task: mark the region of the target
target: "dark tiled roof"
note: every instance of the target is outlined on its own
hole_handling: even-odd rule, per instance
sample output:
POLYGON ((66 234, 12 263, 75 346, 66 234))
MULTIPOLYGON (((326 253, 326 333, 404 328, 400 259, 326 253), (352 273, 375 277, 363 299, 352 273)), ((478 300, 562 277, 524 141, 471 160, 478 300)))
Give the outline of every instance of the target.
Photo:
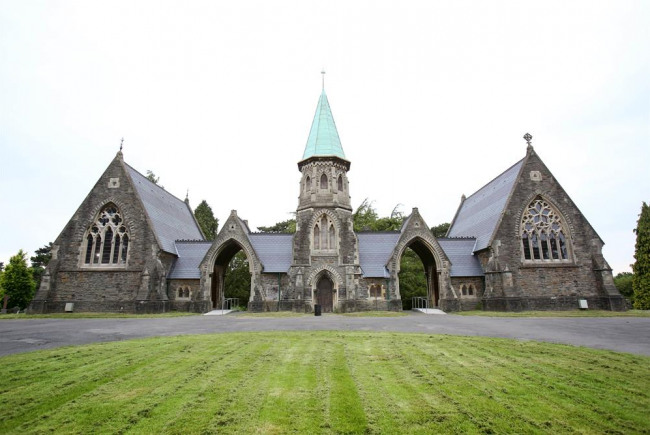
POLYGON ((143 203, 147 213, 153 225, 153 229, 162 245, 163 250, 170 253, 176 254, 174 241, 182 239, 189 240, 203 240, 202 235, 187 204, 155 184, 130 166, 126 165, 134 185, 143 203))
POLYGON ((477 238, 475 251, 484 249, 488 246, 509 196, 512 190, 524 159, 522 159, 503 173, 466 199, 462 204, 448 233, 448 237, 473 237, 477 238))
POLYGON ((399 239, 401 232, 366 232, 364 233, 357 233, 359 244, 360 266, 365 277, 377 277, 388 278, 389 276, 386 266, 399 239))
POLYGON ((476 241, 474 238, 463 238, 459 239, 445 238, 439 238, 437 240, 452 264, 451 269, 450 276, 461 276, 465 277, 476 276, 483 276, 484 274, 477 256, 472 255, 476 241))
POLYGON ((200 273, 199 266, 204 257, 213 243, 209 241, 193 242, 187 242, 177 241, 175 244, 176 251, 178 252, 178 257, 175 262, 169 275, 168 278, 173 279, 200 279, 200 273))
POLYGON ((263 273, 287 273, 292 263, 292 246, 293 234, 271 233, 250 233, 248 236, 255 251, 263 266, 263 273))

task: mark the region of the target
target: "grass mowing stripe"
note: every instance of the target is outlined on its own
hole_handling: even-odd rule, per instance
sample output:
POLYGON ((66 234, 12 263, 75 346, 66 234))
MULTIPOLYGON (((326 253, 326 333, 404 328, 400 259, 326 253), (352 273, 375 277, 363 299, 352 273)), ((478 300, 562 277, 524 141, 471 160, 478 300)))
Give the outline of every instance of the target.
MULTIPOLYGON (((62 363, 63 367, 69 367, 70 373, 62 377, 48 376, 49 364, 30 365, 29 375, 20 381, 14 380, 18 387, 8 393, 8 403, 14 403, 13 407, 5 408, 0 416, 0 432, 10 431, 19 427, 27 427, 27 423, 48 415, 55 410, 61 407, 66 406, 104 384, 117 376, 122 376, 150 362, 152 357, 149 353, 140 355, 136 353, 135 357, 143 357, 139 362, 117 368, 115 362, 124 356, 124 352, 110 353, 110 345, 100 344, 97 348, 98 358, 92 362, 83 356, 78 359, 71 359, 62 363), (36 378, 35 383, 30 377, 36 378)), ((71 355, 75 354, 75 348, 64 348, 55 351, 43 351, 55 359, 59 355, 71 355)), ((31 354, 16 355, 17 360, 28 361, 31 354)))

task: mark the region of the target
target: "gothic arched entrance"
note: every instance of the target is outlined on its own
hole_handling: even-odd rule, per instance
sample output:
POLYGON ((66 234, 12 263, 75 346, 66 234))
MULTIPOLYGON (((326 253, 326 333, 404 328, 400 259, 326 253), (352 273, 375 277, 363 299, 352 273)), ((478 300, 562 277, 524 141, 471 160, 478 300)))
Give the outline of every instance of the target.
MULTIPOLYGON (((440 298, 439 289, 439 279, 435 257, 433 251, 427 242, 422 239, 417 237, 405 246, 401 253, 397 263, 402 269, 403 265, 402 262, 405 257, 409 257, 408 251, 409 249, 416 255, 410 255, 410 257, 416 257, 420 260, 423 270, 418 267, 420 274, 424 272, 421 288, 413 289, 407 289, 406 281, 404 286, 399 282, 400 293, 404 309, 411 309, 411 297, 426 297, 429 308, 438 307, 440 298)), ((398 275, 398 280, 402 279, 401 269, 398 275)))
POLYGON ((245 251, 239 243, 234 240, 231 240, 225 244, 216 257, 213 268, 210 293, 211 309, 234 308, 231 304, 225 304, 227 298, 238 298, 239 305, 246 306, 250 299, 251 291, 251 283, 248 257, 245 251), (241 269, 242 265, 246 268, 247 278, 243 284, 246 288, 244 292, 239 289, 229 288, 227 278, 234 273, 242 273, 235 268, 241 269), (242 294, 233 293, 236 289, 242 294), (242 260, 247 264, 241 264, 242 260))
POLYGON ((332 312, 333 308, 333 301, 334 285, 331 279, 325 274, 320 278, 317 284, 316 289, 316 303, 320 305, 322 312, 332 312))

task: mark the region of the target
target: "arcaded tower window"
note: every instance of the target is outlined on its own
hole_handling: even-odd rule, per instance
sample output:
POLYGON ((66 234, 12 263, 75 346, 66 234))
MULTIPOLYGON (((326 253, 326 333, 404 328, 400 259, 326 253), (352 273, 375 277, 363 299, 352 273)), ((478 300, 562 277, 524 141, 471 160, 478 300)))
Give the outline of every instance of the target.
POLYGON ((324 174, 323 173, 320 179, 320 188, 323 189, 327 189, 328 187, 328 180, 326 175, 324 174))
POLYGON ((343 179, 341 175, 340 174, 337 180, 337 185, 338 191, 343 191, 343 179))
POLYGON ((547 202, 541 198, 537 198, 528 206, 524 213, 521 226, 522 230, 521 236, 523 256, 524 260, 537 261, 562 261, 569 260, 569 246, 567 238, 568 233, 562 218, 559 213, 547 202))
POLYGON ((311 179, 308 175, 306 178, 305 185, 305 192, 309 192, 311 189, 311 179))
POLYGON ((313 247, 315 251, 330 251, 336 249, 336 232, 334 224, 330 218, 326 215, 323 215, 314 226, 313 233, 313 247))
POLYGON ((107 204, 100 212, 98 217, 88 230, 85 237, 85 245, 83 263, 90 266, 122 266, 126 264, 129 244, 129 235, 118 208, 113 204, 107 204))

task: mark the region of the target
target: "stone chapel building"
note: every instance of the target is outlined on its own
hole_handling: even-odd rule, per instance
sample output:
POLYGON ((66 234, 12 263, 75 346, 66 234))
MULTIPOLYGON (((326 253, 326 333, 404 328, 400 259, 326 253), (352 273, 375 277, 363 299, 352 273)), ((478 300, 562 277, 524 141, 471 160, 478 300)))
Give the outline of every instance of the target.
POLYGON ((590 308, 624 310, 624 301, 614 285, 611 269, 602 255, 602 240, 529 144, 524 157, 469 197, 463 197, 445 238, 435 238, 416 207, 397 232, 354 232, 348 172, 351 164, 345 156, 324 89, 320 96, 302 159, 297 163, 301 176, 295 234, 255 233, 234 209, 213 242, 206 241, 189 205, 153 183, 125 162, 120 150, 53 244, 52 257, 29 311, 38 313, 63 312, 67 303, 74 303, 74 311, 153 312, 178 311, 205 312, 221 307, 225 296, 224 275, 227 265, 238 251, 246 253, 251 274, 250 311, 283 310, 311 312, 318 303, 324 311, 401 310, 399 274, 401 256, 409 247, 423 260, 428 306, 453 311, 482 308, 488 310, 576 309, 579 299, 587 299, 590 308))

